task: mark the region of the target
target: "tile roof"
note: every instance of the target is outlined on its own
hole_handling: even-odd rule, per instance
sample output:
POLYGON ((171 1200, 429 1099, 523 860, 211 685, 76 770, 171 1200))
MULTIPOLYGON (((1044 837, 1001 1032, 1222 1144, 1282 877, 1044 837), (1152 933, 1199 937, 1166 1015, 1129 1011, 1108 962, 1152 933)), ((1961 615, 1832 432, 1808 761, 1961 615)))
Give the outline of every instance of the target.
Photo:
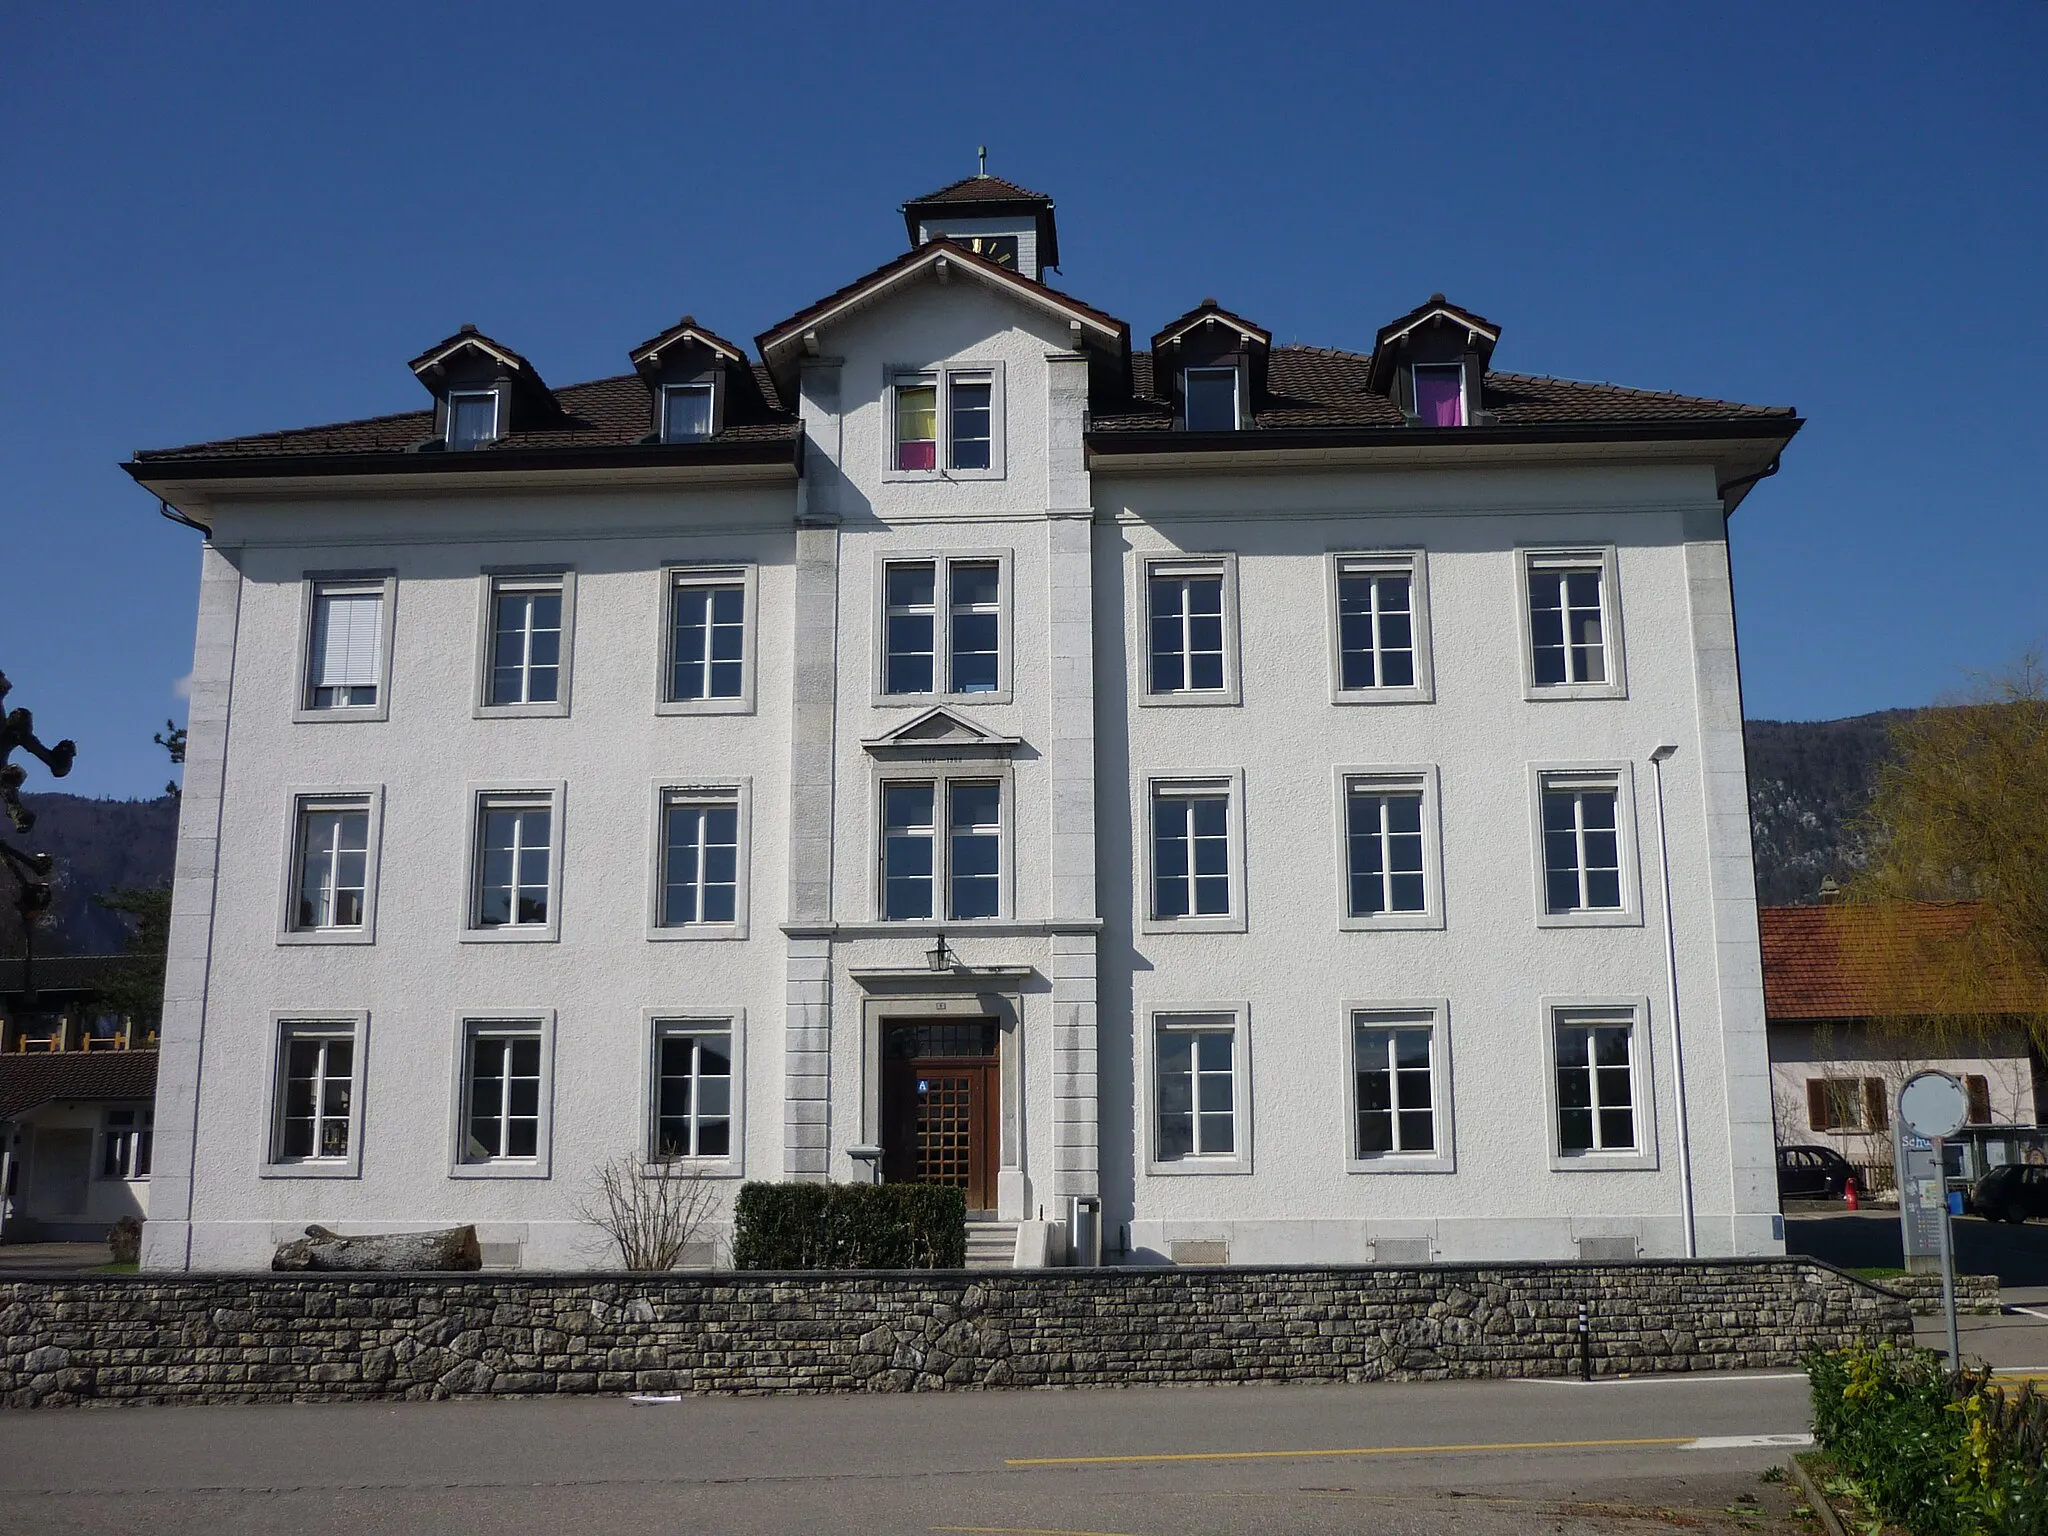
MULTIPOLYGON (((1797 413, 1790 407, 1766 407, 1613 385, 1490 371, 1484 377, 1482 409, 1493 412, 1499 425, 1664 423, 1750 419, 1794 421, 1797 413)), ((1391 400, 1367 388, 1372 356, 1311 346, 1273 346, 1269 355, 1266 395, 1253 414, 1256 428, 1401 427, 1405 419, 1391 400)), ((1133 353, 1133 400, 1093 411, 1091 422, 1093 432, 1167 431, 1173 424, 1168 401, 1156 395, 1150 353, 1133 353)))
POLYGON ((159 1052, 151 1050, 0 1055, 0 1121, 8 1120, 43 1103, 64 1100, 148 1100, 155 1096, 159 1052))
POLYGON ((968 177, 920 197, 908 199, 906 207, 934 204, 1025 200, 1050 201, 1046 194, 1029 190, 994 176, 979 175, 968 177))
POLYGON ((1980 910, 1972 903, 1900 903, 1877 907, 1849 904, 1759 908, 1766 1014, 1772 1020, 1838 1020, 1945 1012, 1992 1015, 2048 1009, 2048 973, 2038 969, 1987 976, 1982 995, 1960 998, 1940 979, 1941 962, 1953 956, 1980 910))
MULTIPOLYGON (((135 454, 135 463, 145 466, 191 460, 408 452, 434 436, 434 411, 428 409, 309 428, 267 433, 135 454)), ((473 452, 485 455, 519 450, 615 447, 639 445, 651 431, 650 400, 647 383, 635 372, 560 388, 553 392, 565 415, 559 423, 542 429, 517 431, 473 452)), ((728 406, 726 430, 710 442, 720 443, 793 439, 800 432, 796 416, 781 407, 774 383, 763 366, 750 365, 762 396, 757 403, 738 390, 728 406)))

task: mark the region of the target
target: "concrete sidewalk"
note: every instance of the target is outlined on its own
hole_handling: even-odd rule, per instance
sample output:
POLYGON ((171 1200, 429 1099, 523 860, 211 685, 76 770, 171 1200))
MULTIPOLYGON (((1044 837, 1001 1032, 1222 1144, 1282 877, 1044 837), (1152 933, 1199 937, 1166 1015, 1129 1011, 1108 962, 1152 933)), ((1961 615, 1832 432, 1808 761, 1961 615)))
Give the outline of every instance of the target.
POLYGON ((99 1269, 112 1262, 109 1246, 103 1242, 65 1242, 0 1244, 0 1277, 12 1274, 44 1274, 56 1272, 74 1272, 99 1269))

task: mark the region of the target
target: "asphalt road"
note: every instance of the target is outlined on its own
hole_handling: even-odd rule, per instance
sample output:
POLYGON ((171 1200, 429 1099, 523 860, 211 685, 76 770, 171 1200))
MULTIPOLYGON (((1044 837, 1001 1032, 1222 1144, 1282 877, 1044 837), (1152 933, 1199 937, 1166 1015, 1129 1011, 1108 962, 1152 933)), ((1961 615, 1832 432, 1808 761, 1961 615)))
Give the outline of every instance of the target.
POLYGON ((1757 1477, 1787 1453, 1770 1445, 1692 1448, 1695 1438, 1799 1434, 1808 1428, 1804 1379, 1776 1374, 1600 1382, 1524 1382, 828 1397, 694 1398, 652 1407, 605 1399, 322 1406, 99 1409, 0 1413, 0 1531, 249 1532, 502 1533, 506 1530, 1039 1533, 1043 1536, 1187 1536, 1247 1532, 1457 1531, 1463 1536, 1527 1536, 1534 1519, 1551 1531, 1780 1529, 1790 1497, 1757 1477))
MULTIPOLYGON (((1867 1210, 1852 1216, 1835 1204, 1831 1214, 1804 1214, 1809 1210, 1829 1210, 1825 1207, 1805 1207, 1800 1214, 1787 1213, 1787 1251, 1812 1257, 1847 1268, 1898 1266, 1902 1261, 1901 1236, 1897 1209, 1867 1210)), ((1967 1215, 1952 1222, 1957 1260, 1961 1272, 1997 1275, 2005 1289, 2031 1290, 2048 1287, 2048 1221, 2035 1220, 2016 1226, 1967 1215)))

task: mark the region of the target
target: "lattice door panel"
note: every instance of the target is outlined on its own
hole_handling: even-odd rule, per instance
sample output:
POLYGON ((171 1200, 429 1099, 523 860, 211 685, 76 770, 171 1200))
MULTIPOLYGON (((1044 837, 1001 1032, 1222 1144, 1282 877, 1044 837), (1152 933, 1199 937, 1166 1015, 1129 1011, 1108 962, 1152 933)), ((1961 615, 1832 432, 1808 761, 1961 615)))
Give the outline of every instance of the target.
POLYGON ((977 1184, 974 1153, 977 1073, 924 1073, 918 1079, 916 1138, 919 1182, 952 1185, 969 1191, 977 1184))

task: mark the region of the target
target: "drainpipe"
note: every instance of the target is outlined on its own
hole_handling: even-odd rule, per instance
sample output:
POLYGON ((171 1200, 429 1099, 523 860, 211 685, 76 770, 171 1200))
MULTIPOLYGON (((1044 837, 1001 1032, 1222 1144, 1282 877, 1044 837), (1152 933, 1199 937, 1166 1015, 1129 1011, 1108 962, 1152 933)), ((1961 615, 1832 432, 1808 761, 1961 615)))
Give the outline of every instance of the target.
POLYGON ((1655 748, 1650 755, 1654 779, 1667 969, 1668 1005, 1673 1053, 1677 1148, 1680 1184, 1680 1209, 1686 1259, 1698 1257, 1691 1159, 1688 1105, 1676 959, 1676 942, 1665 805, 1664 764, 1679 748, 1668 742, 1655 748))

